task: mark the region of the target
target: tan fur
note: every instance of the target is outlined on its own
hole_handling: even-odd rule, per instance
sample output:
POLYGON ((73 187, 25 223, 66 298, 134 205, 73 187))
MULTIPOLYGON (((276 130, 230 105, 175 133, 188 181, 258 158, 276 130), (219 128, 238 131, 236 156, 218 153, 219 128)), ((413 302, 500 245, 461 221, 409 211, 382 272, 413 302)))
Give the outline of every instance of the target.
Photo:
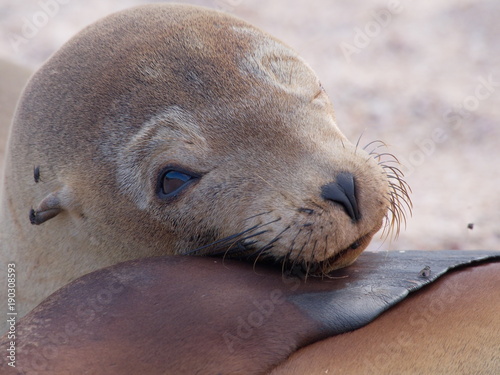
MULTIPOLYGON (((2 243, 0 263, 17 262, 18 307, 21 316, 56 289, 83 274, 121 261, 155 255, 182 253, 247 230, 257 250, 273 242, 273 247, 258 256, 310 267, 325 260, 327 270, 352 263, 379 229, 391 201, 389 178, 374 158, 350 143, 337 128, 332 108, 313 71, 289 47, 239 19, 210 10, 185 5, 149 5, 114 14, 85 29, 64 46, 34 76, 26 88, 14 120, 7 159, 0 223, 2 243), (321 198, 321 186, 334 181, 339 172, 351 172, 355 178, 361 219, 354 223, 340 206, 321 198), (173 201, 163 201, 156 193, 159 172, 167 165, 178 165, 204 176, 173 201), (33 169, 39 167, 40 181, 34 182, 33 169), (31 226, 29 216, 31 208, 33 221, 42 225, 31 226)), ((225 244, 233 248, 238 238, 225 244)))
POLYGON ((367 326, 353 332, 333 337, 316 343, 296 352, 283 364, 273 371, 270 375, 375 374, 387 375, 434 374, 477 374, 492 375, 500 373, 500 297, 499 293, 500 277, 500 263, 493 263, 453 272, 397 305, 367 326))

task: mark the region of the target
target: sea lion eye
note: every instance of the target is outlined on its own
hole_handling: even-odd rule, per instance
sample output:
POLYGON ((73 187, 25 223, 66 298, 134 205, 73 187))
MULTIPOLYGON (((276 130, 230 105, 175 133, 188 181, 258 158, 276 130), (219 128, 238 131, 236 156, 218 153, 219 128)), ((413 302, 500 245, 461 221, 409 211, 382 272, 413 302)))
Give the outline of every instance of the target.
POLYGON ((187 173, 176 170, 167 170, 161 175, 160 184, 159 194, 161 198, 165 198, 174 196, 177 194, 191 182, 197 179, 199 177, 187 173))

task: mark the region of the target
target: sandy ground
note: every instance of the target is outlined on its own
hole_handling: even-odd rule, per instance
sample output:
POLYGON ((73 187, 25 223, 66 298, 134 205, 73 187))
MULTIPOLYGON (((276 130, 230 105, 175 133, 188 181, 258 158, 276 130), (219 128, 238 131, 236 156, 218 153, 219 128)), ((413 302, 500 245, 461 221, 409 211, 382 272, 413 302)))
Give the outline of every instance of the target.
MULTIPOLYGON (((310 1, 216 0, 190 2, 221 9, 239 16, 273 34, 298 50, 316 71, 336 108, 339 126, 354 143, 362 133, 361 145, 377 138, 385 141, 393 153, 404 163, 407 179, 413 190, 413 214, 398 239, 384 242, 376 238, 370 246, 371 250, 404 249, 485 249, 500 250, 500 125, 500 25, 500 3, 496 0, 436 0, 431 2, 347 0, 343 1, 321 0, 310 1), (473 229, 468 229, 468 223, 473 223, 473 229)), ((110 1, 86 0, 0 0, 0 56, 35 69, 55 50, 84 26, 109 13, 142 3, 138 0, 110 1)))

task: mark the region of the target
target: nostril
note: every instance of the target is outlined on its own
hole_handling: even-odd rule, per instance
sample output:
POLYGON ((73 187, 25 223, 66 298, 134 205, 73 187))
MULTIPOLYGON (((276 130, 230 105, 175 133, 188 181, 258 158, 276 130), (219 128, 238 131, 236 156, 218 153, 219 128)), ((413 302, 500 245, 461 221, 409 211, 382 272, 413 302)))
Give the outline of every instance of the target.
POLYGON ((336 181, 330 183, 323 186, 322 185, 321 194, 323 198, 341 205, 352 220, 355 222, 359 221, 360 217, 356 196, 356 189, 354 176, 350 173, 346 172, 342 172, 337 175, 336 181))

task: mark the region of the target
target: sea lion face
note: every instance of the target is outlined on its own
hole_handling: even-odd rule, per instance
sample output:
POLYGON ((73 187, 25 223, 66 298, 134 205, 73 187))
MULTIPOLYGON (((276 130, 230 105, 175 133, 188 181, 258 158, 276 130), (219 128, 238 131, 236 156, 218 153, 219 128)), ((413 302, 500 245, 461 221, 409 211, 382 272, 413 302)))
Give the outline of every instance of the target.
POLYGON ((326 272, 352 263, 380 228, 388 210, 397 211, 395 200, 401 185, 392 184, 387 172, 374 157, 349 142, 337 127, 331 105, 315 74, 293 50, 245 22, 223 14, 194 7, 161 5, 143 7, 113 15, 86 29, 59 51, 37 74, 28 88, 16 120, 25 126, 36 123, 38 128, 30 142, 34 144, 32 166, 37 164, 48 194, 56 194, 56 204, 62 212, 45 224, 47 231, 53 224, 70 226, 76 237, 88 238, 105 252, 121 252, 124 258, 163 254, 225 255, 235 257, 277 261, 286 265, 305 265, 310 272, 326 272))

